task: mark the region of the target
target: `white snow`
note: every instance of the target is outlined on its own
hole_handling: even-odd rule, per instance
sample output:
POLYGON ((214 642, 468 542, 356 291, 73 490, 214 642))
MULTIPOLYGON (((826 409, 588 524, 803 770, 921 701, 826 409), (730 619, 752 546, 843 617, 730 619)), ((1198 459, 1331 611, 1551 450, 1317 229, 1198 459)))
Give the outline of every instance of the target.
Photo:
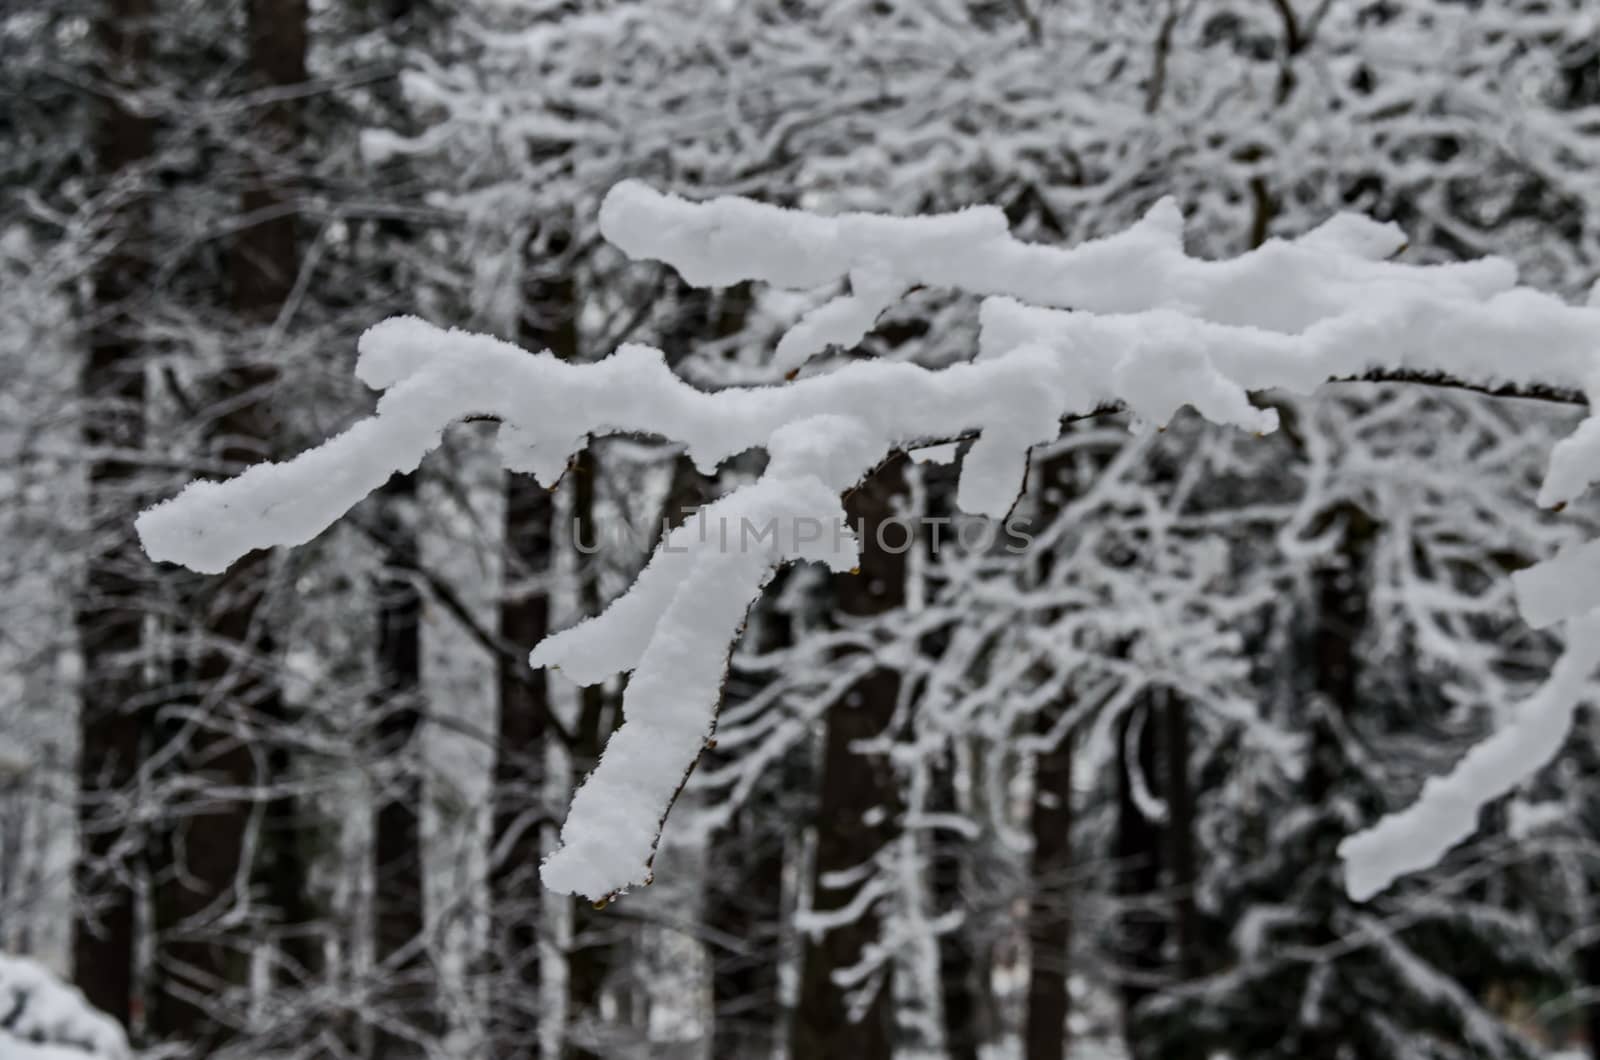
POLYGON ((598 898, 650 879, 650 863, 666 813, 712 731, 729 649, 749 607, 778 566, 792 560, 817 560, 837 571, 850 570, 859 555, 839 498, 842 491, 870 470, 880 451, 856 424, 838 417, 820 416, 783 427, 771 436, 769 466, 759 482, 708 506, 708 520, 689 520, 674 530, 639 579, 638 589, 622 596, 603 613, 541 643, 529 658, 534 666, 557 666, 583 683, 594 683, 618 669, 634 669, 622 703, 624 722, 606 745, 600 764, 580 785, 561 833, 562 846, 545 860, 541 877, 551 889, 598 898), (747 524, 760 532, 773 527, 773 536, 744 535, 724 544, 720 534, 701 536, 704 526, 744 528, 747 524))
POLYGON ((910 454, 914 461, 919 464, 946 465, 953 463, 958 455, 959 443, 952 442, 912 450, 910 454))
MULTIPOLYGON (((634 431, 680 442, 702 471, 755 446, 772 456, 764 476, 711 505, 717 540, 702 537, 705 520, 692 520, 670 535, 637 582, 600 616, 545 641, 531 658, 588 683, 631 669, 622 726, 578 794, 544 878, 551 887, 600 898, 646 880, 662 820, 712 728, 726 653, 746 610, 777 565, 805 558, 848 569, 856 551, 850 538, 823 529, 842 521, 839 496, 891 452, 975 436, 962 464, 956 502, 967 512, 1002 518, 1022 490, 1030 447, 1057 438, 1061 418, 1122 402, 1143 422, 1162 425, 1186 404, 1215 421, 1262 433, 1276 428, 1276 414, 1253 404, 1251 392, 1276 387, 1307 394, 1326 381, 1378 369, 1445 374, 1469 382, 1586 388, 1600 376, 1600 312, 1517 286, 1514 267, 1498 258, 1451 266, 1409 266, 1385 260, 1404 243, 1397 227, 1341 215, 1297 241, 1274 240, 1236 260, 1208 262, 1184 254, 1182 212, 1166 199, 1124 233, 1065 249, 1014 240, 999 209, 981 206, 937 217, 823 216, 732 198, 693 203, 627 180, 613 188, 600 209, 604 236, 635 258, 662 259, 697 286, 756 280, 799 291, 849 281, 851 292, 808 313, 780 341, 776 363, 791 369, 830 344, 854 344, 900 295, 921 284, 986 294, 975 360, 936 371, 908 363, 860 361, 785 385, 700 391, 674 376, 660 350, 628 344, 597 363, 576 364, 407 317, 382 322, 361 337, 358 376, 383 394, 372 417, 287 463, 256 465, 228 483, 197 483, 140 516, 137 529, 150 556, 216 573, 252 549, 307 542, 395 473, 413 470, 451 424, 469 415, 498 418, 501 462, 551 485, 591 436, 634 431), (775 537, 727 544, 722 530, 777 521, 775 537)), ((1589 612, 1600 606, 1600 567, 1588 550, 1519 575, 1517 594, 1531 621, 1570 619, 1568 656, 1518 724, 1474 752, 1451 777, 1431 784, 1419 805, 1347 844, 1352 894, 1369 895, 1400 873, 1429 863, 1469 830, 1481 801, 1512 788, 1557 745, 1596 650, 1589 612)), ((1555 452, 1541 501, 1560 504, 1600 476, 1600 428, 1588 421, 1555 452)))
MULTIPOLYGON (((1600 599, 1600 539, 1564 549, 1553 558, 1511 576, 1520 614, 1533 628, 1544 628, 1563 620, 1581 616, 1593 610, 1600 599)), ((1586 419, 1585 426, 1594 421, 1586 419)))
POLYGON ((1589 681, 1600 660, 1600 614, 1593 613, 1567 623, 1565 651, 1538 692, 1525 702, 1514 721, 1471 750, 1448 775, 1428 780, 1419 799, 1404 810, 1386 817, 1369 829, 1346 838, 1338 848, 1346 864, 1346 889, 1357 901, 1365 901, 1403 875, 1433 866, 1452 847, 1467 838, 1477 827, 1479 810, 1487 803, 1508 793, 1553 758, 1569 730, 1573 714, 1590 689, 1589 681))
POLYGON ((1540 830, 1567 820, 1570 814, 1569 808, 1562 803, 1553 801, 1533 803, 1520 799, 1514 799, 1508 805, 1507 833, 1512 839, 1521 840, 1540 830))
POLYGON ((0 1057, 4 1060, 65 1060, 88 1057, 128 1060, 132 1056, 124 1032, 114 1020, 90 1007, 80 991, 62 983, 43 966, 29 959, 0 954, 0 1012, 8 1018, 4 1027, 0 1027, 0 1057))

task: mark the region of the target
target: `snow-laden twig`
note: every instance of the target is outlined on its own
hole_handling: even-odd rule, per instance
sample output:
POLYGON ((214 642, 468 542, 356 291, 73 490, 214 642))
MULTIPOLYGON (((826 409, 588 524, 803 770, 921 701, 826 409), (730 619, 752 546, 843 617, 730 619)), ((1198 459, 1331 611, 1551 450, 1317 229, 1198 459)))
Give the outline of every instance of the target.
MULTIPOLYGON (((633 587, 600 615, 539 645, 531 658, 589 684, 630 669, 623 724, 582 786, 543 877, 551 887, 601 898, 648 879, 661 824, 713 727, 726 653, 748 607, 778 564, 811 558, 844 570, 854 563, 855 543, 844 531, 840 496, 895 449, 975 434, 962 466, 956 503, 967 512, 1002 517, 1021 491, 1031 447, 1055 439, 1061 419, 1120 401, 1146 423, 1163 424, 1185 403, 1215 421, 1266 433, 1277 417, 1251 400, 1254 389, 1311 391, 1322 382, 1379 369, 1433 373, 1490 386, 1510 384, 1592 388, 1600 344, 1600 314, 1515 285, 1515 269, 1495 259, 1454 266, 1408 266, 1387 260, 1404 242, 1396 227, 1341 215, 1296 242, 1274 241, 1233 261, 1205 262, 1183 253, 1181 212, 1168 200, 1123 234, 1068 249, 1017 242, 992 207, 932 218, 824 217, 728 197, 696 204, 625 181, 606 196, 601 231, 631 255, 665 260, 696 285, 755 279, 798 289, 849 278, 853 294, 802 319, 779 347, 791 367, 829 343, 852 343, 901 292, 923 283, 987 294, 978 358, 937 372, 906 363, 860 362, 785 385, 701 392, 673 376, 659 350, 626 345, 598 363, 570 364, 487 337, 445 331, 408 317, 384 322, 363 335, 358 375, 385 392, 373 417, 287 463, 257 465, 227 483, 198 483, 139 517, 138 530, 150 556, 218 572, 251 549, 309 541, 396 472, 413 471, 451 423, 472 415, 499 419, 502 463, 551 484, 593 435, 639 432, 682 442, 702 470, 755 446, 772 457, 760 481, 727 494, 696 519, 669 536, 633 587)), ((1600 465, 1600 431, 1587 425, 1557 450, 1541 499, 1555 504, 1581 492, 1600 465)), ((1565 602, 1567 611, 1600 607, 1600 593, 1565 602)))
POLYGON ((115 1020, 91 1007, 77 988, 62 983, 43 966, 29 959, 0 954, 0 1012, 5 1016, 0 1026, 0 1056, 13 1060, 82 1057, 128 1060, 132 1056, 124 1033, 115 1020))
POLYGON ((1479 811, 1487 803, 1511 792, 1516 786, 1550 761, 1561 747, 1577 707, 1590 689, 1589 681, 1600 661, 1600 614, 1592 613, 1566 623, 1567 646, 1546 682, 1522 706, 1515 720, 1473 748, 1449 774, 1429 780, 1413 805, 1342 841, 1339 853, 1347 865, 1346 886, 1352 897, 1362 902, 1382 891, 1401 876, 1430 867, 1477 828, 1479 811))

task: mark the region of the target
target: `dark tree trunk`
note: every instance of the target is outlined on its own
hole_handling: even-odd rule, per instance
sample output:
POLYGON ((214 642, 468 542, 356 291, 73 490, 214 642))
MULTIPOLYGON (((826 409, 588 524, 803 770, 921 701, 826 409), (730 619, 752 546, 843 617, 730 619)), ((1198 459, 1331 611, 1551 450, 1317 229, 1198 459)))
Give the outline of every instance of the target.
POLYGON ((271 689, 272 675, 265 670, 257 609, 266 586, 264 555, 255 554, 197 589, 198 623, 204 639, 194 672, 196 692, 181 703, 189 713, 173 730, 172 739, 182 743, 176 758, 185 789, 198 793, 192 805, 176 805, 167 844, 172 863, 156 882, 160 995, 150 1010, 152 1032, 166 1041, 188 1043, 200 1055, 208 1055, 227 1043, 235 1025, 228 1017, 239 999, 225 994, 248 986, 250 934, 234 921, 237 899, 249 881, 250 867, 243 862, 257 777, 251 743, 271 689))
POLYGON ((422 1055, 412 1038, 430 1036, 436 1029, 435 999, 425 917, 421 823, 423 793, 418 736, 422 713, 420 620, 421 598, 416 579, 418 548, 409 510, 415 495, 414 476, 395 477, 381 492, 384 526, 381 536, 387 550, 386 568, 376 587, 378 609, 377 690, 374 703, 378 748, 392 767, 390 782, 379 795, 375 823, 374 876, 375 956, 382 968, 378 1001, 382 1017, 373 1034, 373 1060, 387 1060, 422 1055))
MULTIPOLYGON (((292 803, 269 797, 264 820, 273 831, 262 838, 271 855, 258 866, 243 863, 258 788, 275 778, 258 775, 257 734, 287 723, 274 660, 275 646, 262 610, 272 575, 269 555, 256 552, 200 587, 197 594, 204 640, 195 672, 200 709, 190 728, 182 760, 187 780, 208 793, 203 807, 178 821, 183 864, 163 890, 164 923, 160 947, 164 994, 158 1009, 162 1034, 212 1052, 233 1034, 228 1022, 217 1017, 219 986, 248 987, 250 933, 220 920, 233 912, 233 898, 251 883, 262 884, 278 918, 306 917, 305 873, 298 843, 281 832, 296 821, 292 803)), ((299 265, 295 215, 286 206, 292 199, 291 176, 257 170, 240 193, 240 214, 261 219, 240 231, 230 248, 230 302, 246 339, 208 389, 221 412, 206 426, 213 455, 229 464, 247 465, 268 457, 277 426, 269 403, 279 369, 258 351, 253 332, 269 325, 290 296, 299 265)), ((303 84, 306 79, 306 0, 250 0, 247 6, 249 91, 303 84)), ((299 142, 298 114, 285 101, 262 108, 258 133, 284 158, 299 142)), ((314 945, 302 926, 284 937, 291 960, 304 969, 314 961, 314 945)), ((287 768, 285 749, 276 742, 268 752, 268 764, 287 768)))
MULTIPOLYGON (((1314 576, 1314 624, 1309 643, 1315 690, 1334 711, 1349 712, 1356 708, 1361 665, 1355 646, 1368 619, 1368 601, 1363 581, 1377 526, 1367 512, 1347 502, 1326 513, 1322 532, 1335 523, 1342 524, 1341 546, 1335 564, 1318 570, 1314 576)), ((1308 804, 1320 807, 1338 780, 1344 763, 1339 740, 1328 722, 1318 719, 1312 726, 1312 751, 1304 779, 1308 804)))
MULTIPOLYGON (((1035 758, 1035 784, 1030 816, 1030 828, 1033 842, 1029 870, 1031 885, 1026 922, 1031 962, 1024 1044, 1026 1060, 1063 1060, 1068 1042, 1070 955, 1072 897, 1071 890, 1073 805, 1072 734, 1069 730, 1035 758)), ((1076 481, 1070 456, 1063 455, 1039 462, 1029 476, 1042 524, 1052 523, 1075 490, 1076 481)), ((1048 736, 1072 707, 1071 693, 1066 692, 1035 717, 1035 735, 1048 736)), ((1049 580, 1058 555, 1051 549, 1038 556, 1040 581, 1049 580)))
POLYGON ((711 955, 713 1022, 711 1053, 713 1060, 762 1060, 773 1055, 778 1044, 781 1013, 779 986, 782 880, 785 861, 785 832, 781 818, 782 778, 771 784, 763 783, 728 825, 713 836, 710 847, 713 863, 708 867, 706 922, 717 938, 711 955))
MULTIPOLYGON (((1600 1002, 1590 1002, 1585 1008, 1583 1018, 1589 1054, 1595 1060, 1600 1060, 1600 1002)), ((1580 960, 1583 984, 1592 989, 1600 985, 1600 946, 1590 944, 1581 951, 1580 960)))
MULTIPOLYGON (((1309 725, 1308 758, 1303 779, 1303 805, 1319 808, 1324 819, 1310 857, 1324 869, 1305 901, 1316 903, 1316 908, 1335 907, 1346 899, 1334 853, 1348 826, 1333 808, 1335 791, 1348 780, 1349 758, 1343 733, 1358 707, 1362 665, 1357 645, 1369 619, 1368 570, 1379 525, 1355 503, 1345 502, 1327 511, 1314 531, 1318 534, 1339 533, 1340 545, 1331 562, 1319 567, 1312 576, 1313 598, 1307 639, 1298 649, 1307 663, 1300 668, 1312 677, 1307 701, 1315 706, 1309 725)), ((1311 930, 1312 944, 1332 944, 1336 938, 1335 926, 1326 918, 1311 930)))
MULTIPOLYGON (((587 1020, 589 1028, 569 1042, 569 1054, 576 1060, 605 1060, 605 1055, 595 1043, 595 1036, 601 1034, 600 999, 618 959, 619 944, 627 929, 613 916, 580 898, 573 903, 573 934, 567 957, 569 1019, 587 1020)), ((601 608, 599 577, 599 542, 594 514, 599 460, 591 450, 585 449, 575 460, 568 473, 573 492, 573 529, 580 551, 578 558, 578 601, 583 615, 597 615, 601 608)), ((591 685, 580 690, 580 707, 573 761, 574 780, 579 780, 593 769, 620 713, 602 685, 591 685)))
MULTIPOLYGON (((73 926, 75 978, 90 1004, 129 1026, 134 1008, 135 899, 121 858, 129 846, 122 798, 135 781, 148 708, 141 672, 143 640, 140 596, 146 564, 133 537, 132 520, 139 504, 136 463, 110 458, 92 460, 88 469, 90 541, 84 585, 74 613, 83 656, 80 716, 79 821, 81 848, 75 875, 77 903, 73 926)), ((94 276, 93 327, 80 385, 86 408, 81 437, 91 451, 134 453, 145 445, 144 368, 133 303, 144 290, 148 261, 146 204, 142 195, 131 193, 121 201, 117 247, 100 262, 94 276)), ((95 19, 103 73, 116 84, 137 84, 144 78, 150 57, 150 0, 107 0, 95 19)), ((102 180, 112 182, 152 154, 154 122, 124 110, 117 94, 105 93, 96 119, 95 163, 102 180)))
POLYGON ((1184 980, 1200 975, 1198 921, 1194 892, 1197 881, 1196 860, 1194 841, 1195 811, 1190 771, 1191 743, 1187 701, 1178 693, 1167 690, 1162 715, 1165 730, 1163 743, 1167 769, 1167 783, 1169 882, 1174 894, 1173 928, 1176 951, 1176 972, 1184 980))
MULTIPOLYGON (((575 1060, 603 1060, 598 1043, 602 1037, 600 1001, 616 961, 619 942, 626 929, 615 917, 578 898, 572 905, 572 938, 566 954, 568 1022, 586 1025, 576 1033, 569 1031, 564 1052, 575 1060)), ((570 465, 565 476, 572 492, 572 528, 576 553, 578 610, 590 617, 601 610, 600 570, 602 557, 595 516, 600 461, 592 448, 584 447, 570 465)), ((542 279, 539 284, 547 289, 527 306, 529 318, 537 328, 550 330, 539 340, 564 359, 579 358, 581 342, 577 321, 579 293, 571 279, 542 279)), ((621 718, 617 702, 601 684, 581 688, 570 759, 574 782, 579 782, 595 767, 608 737, 621 718)), ((567 233, 559 232, 545 243, 545 254, 559 256, 569 248, 567 233)), ((626 997, 619 999, 619 1009, 626 1008, 626 997)))
MULTIPOLYGON (((530 669, 523 660, 502 658, 499 663, 499 716, 490 876, 494 982, 490 1010, 492 1056, 505 1059, 538 1056, 541 1008, 541 969, 539 949, 542 887, 538 875, 545 804, 544 793, 545 716, 549 708, 544 671, 530 669)), ((499 633, 504 641, 520 650, 533 647, 549 633, 549 596, 542 580, 550 573, 552 505, 548 491, 529 476, 510 473, 505 478, 505 591, 500 604, 499 633), (533 579, 539 584, 517 586, 533 579)))
MULTIPOLYGON (((711 937, 710 951, 713 1022, 710 1049, 713 1060, 760 1060, 773 1055, 781 1038, 782 1014, 779 980, 784 871, 791 825, 784 811, 798 770, 790 759, 759 781, 741 808, 708 839, 711 860, 704 878, 704 921, 711 937)), ((720 292, 692 287, 678 279, 672 292, 676 315, 663 337, 663 348, 674 362, 691 355, 697 344, 725 339, 743 330, 751 307, 750 285, 740 284, 720 292)), ((685 453, 674 458, 670 483, 652 545, 708 500, 708 483, 685 453)), ((751 618, 747 638, 757 651, 772 651, 788 645, 792 634, 784 617, 759 604, 751 618)), ((733 673, 724 689, 724 710, 756 691, 733 673)), ((726 762, 726 752, 706 751, 711 762, 726 762)))
MULTIPOLYGON (((933 906, 938 916, 957 910, 964 914, 959 927, 938 937, 940 1001, 944 1047, 951 1060, 977 1060, 983 1045, 995 1036, 997 1023, 992 993, 991 940, 983 920, 990 895, 977 889, 984 875, 975 859, 994 840, 989 815, 979 803, 984 796, 979 777, 968 776, 972 805, 968 816, 983 830, 976 840, 954 829, 938 829, 931 834, 930 869, 933 906)), ((916 470, 923 486, 924 508, 922 514, 930 519, 950 521, 957 513, 953 502, 959 482, 957 464, 924 464, 916 470)), ((931 778, 929 805, 934 813, 957 815, 964 813, 957 791, 961 762, 955 735, 931 778)), ((937 538, 929 532, 923 542, 928 562, 936 565, 939 551, 955 535, 942 531, 937 538)), ((936 656, 947 647, 943 634, 924 642, 923 649, 936 656)), ((975 754, 967 766, 975 773, 981 768, 982 754, 975 754)))
MULTIPOLYGON (((980 964, 976 950, 975 911, 965 883, 970 874, 968 863, 970 841, 963 835, 947 828, 935 831, 931 845, 931 887, 935 909, 941 914, 951 910, 963 910, 967 915, 961 926, 938 937, 941 1006, 945 1050, 950 1060, 977 1060, 984 1041, 984 1006, 980 994, 986 992, 978 981, 980 964)), ((956 757, 953 748, 933 776, 930 808, 934 813, 956 814, 960 812, 956 792, 956 757)))
MULTIPOLYGON (((426 705, 421 684, 421 594, 419 586, 420 549, 415 526, 416 475, 392 478, 377 495, 377 539, 384 554, 384 570, 374 582, 377 614, 376 689, 372 698, 374 749, 386 761, 388 782, 378 793, 373 822, 373 934, 379 981, 371 997, 378 1023, 370 1029, 370 1060, 396 1060, 426 1055, 421 1042, 437 1040, 443 1029, 426 914, 422 814, 424 795, 420 733, 426 705)), ((413 0, 378 0, 361 13, 396 47, 418 45, 423 27, 413 0)), ((411 128, 411 119, 397 81, 388 78, 372 85, 373 94, 398 128, 411 128)), ((375 222, 381 237, 403 243, 413 236, 411 222, 397 216, 375 222)), ((401 267, 386 262, 381 269, 392 283, 401 267)))
POLYGON ((1158 768, 1155 712, 1148 696, 1127 712, 1117 725, 1117 807, 1114 853, 1117 864, 1114 890, 1124 905, 1118 924, 1118 941, 1125 977, 1120 986, 1124 1031, 1130 1055, 1136 1060, 1158 1060, 1136 1029, 1136 1017, 1140 1003, 1151 994, 1166 964, 1164 952, 1168 924, 1155 907, 1161 888, 1162 858, 1162 829, 1147 818, 1135 799, 1133 770, 1127 759, 1130 737, 1137 728, 1138 740, 1134 753, 1145 782, 1154 787, 1158 768))
MULTIPOLYGON (((302 130, 297 104, 287 99, 262 106, 259 133, 264 136, 273 156, 283 159, 286 172, 257 171, 241 193, 241 215, 254 220, 236 239, 230 257, 233 305, 241 314, 269 324, 290 297, 298 274, 299 257, 292 171, 294 152, 302 148, 302 130)), ((257 91, 305 84, 307 79, 308 15, 307 0, 247 0, 250 87, 257 91)))
MULTIPOLYGON (((1070 733, 1035 758, 1035 789, 1030 818, 1033 846, 1030 868, 1031 890, 1028 911, 1028 935, 1031 956, 1025 1046, 1026 1060, 1065 1060, 1068 1035, 1071 902, 1072 760, 1072 741, 1070 733)), ((1036 731, 1046 734, 1061 715, 1060 710, 1040 712, 1036 731)))
MULTIPOLYGON (((849 904, 860 886, 830 887, 823 882, 831 874, 859 867, 870 860, 892 835, 898 813, 898 786, 892 764, 884 754, 861 752, 855 744, 883 736, 893 715, 900 688, 900 673, 880 665, 861 678, 826 711, 814 862, 811 878, 812 907, 819 912, 836 910, 849 904)), ((791 1057, 889 1057, 894 1039, 892 985, 887 976, 861 1018, 852 1020, 844 989, 832 979, 835 972, 855 964, 879 935, 879 917, 871 908, 853 922, 804 941, 798 1005, 791 1030, 791 1057)), ((878 616, 900 607, 905 600, 906 554, 892 550, 899 542, 896 529, 887 530, 880 548, 878 529, 893 518, 892 499, 904 490, 904 455, 897 454, 848 497, 847 508, 852 525, 862 529, 860 573, 834 575, 834 597, 841 614, 852 617, 878 616)))
MULTIPOLYGON (((788 808, 790 793, 804 788, 795 756, 791 755, 769 775, 763 777, 726 826, 717 830, 708 841, 711 859, 706 871, 704 921, 711 935, 712 1060, 763 1060, 774 1055, 781 1037, 782 1017, 779 971, 782 959, 783 881, 789 837, 794 830, 788 808)), ((760 652, 777 650, 792 644, 792 630, 785 616, 765 607, 752 616, 749 634, 760 652)), ((725 690, 725 708, 759 690, 741 683, 735 672, 725 690)), ((727 753, 712 749, 707 752, 714 760, 727 753)))
MULTIPOLYGON (((498 635, 519 654, 498 662, 499 715, 489 887, 494 977, 490 1015, 490 1051, 497 1060, 538 1056, 542 1003, 539 941, 543 909, 538 871, 542 852, 542 825, 546 812, 544 792, 545 720, 550 709, 545 672, 527 667, 524 654, 550 633, 549 587, 546 583, 552 568, 553 508, 551 493, 529 475, 508 472, 505 478, 504 564, 498 635)), ((565 360, 577 354, 576 292, 570 280, 539 281, 530 288, 518 338, 533 351, 547 349, 565 360)))
MULTIPOLYGON (((1592 939, 1577 950, 1574 963, 1578 986, 1587 992, 1589 1000, 1583 1005, 1579 1016, 1587 1055, 1593 1060, 1600 1060, 1600 940, 1592 939)), ((1578 776, 1593 776, 1600 773, 1600 715, 1594 706, 1580 707, 1580 714, 1568 739, 1566 754, 1570 754, 1578 776)), ((1600 818, 1600 807, 1595 798, 1597 793, 1592 785, 1586 785, 1579 796, 1575 825, 1593 835, 1600 818)), ((1600 890, 1591 871, 1589 878, 1587 923, 1600 922, 1600 890)), ((1598 60, 1596 73, 1600 73, 1598 60)))
MULTIPOLYGON (((309 816, 292 792, 278 791, 269 793, 262 817, 260 843, 254 868, 258 887, 264 895, 275 924, 280 963, 276 981, 285 986, 310 985, 323 970, 326 924, 321 921, 311 888, 311 862, 315 840, 309 816)), ((285 735, 297 720, 282 700, 281 688, 273 687, 273 696, 262 706, 268 722, 280 735, 272 739, 266 758, 270 783, 285 785, 292 779, 293 752, 285 735)), ((262 646, 270 654, 271 645, 262 646)))

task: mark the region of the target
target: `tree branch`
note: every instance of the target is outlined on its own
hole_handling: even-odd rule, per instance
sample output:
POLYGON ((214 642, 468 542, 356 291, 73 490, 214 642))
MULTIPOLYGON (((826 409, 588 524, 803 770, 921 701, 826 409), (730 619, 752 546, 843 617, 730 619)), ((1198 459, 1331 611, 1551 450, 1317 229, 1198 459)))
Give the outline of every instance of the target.
MULTIPOLYGON (((534 686, 534 674, 528 662, 528 652, 531 647, 514 644, 478 621, 467 604, 450 584, 437 574, 420 564, 408 565, 407 570, 419 579, 432 597, 450 613, 482 648, 498 659, 508 664, 519 683, 530 688, 534 686)), ((547 706, 542 711, 544 723, 568 749, 576 746, 576 737, 547 706)), ((391 545, 386 535, 365 520, 355 519, 352 523, 370 540, 381 548, 388 549, 391 545)))
POLYGON ((1330 379, 1330 383, 1366 382, 1375 383, 1403 383, 1469 391, 1493 397, 1506 398, 1518 398, 1587 407, 1589 400, 1579 391, 1549 386, 1508 384, 1489 386, 1462 381, 1441 373, 1385 370, 1374 370, 1359 376, 1330 379))

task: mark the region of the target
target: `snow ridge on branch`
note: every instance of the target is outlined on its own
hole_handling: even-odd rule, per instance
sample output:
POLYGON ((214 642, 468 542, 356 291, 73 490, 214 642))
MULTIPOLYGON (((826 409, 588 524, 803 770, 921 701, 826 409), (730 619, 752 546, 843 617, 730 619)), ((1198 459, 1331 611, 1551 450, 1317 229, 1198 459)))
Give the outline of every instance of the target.
MULTIPOLYGON (((1514 267, 1498 258, 1441 267, 1390 262, 1405 238, 1394 226, 1342 214, 1297 241, 1274 240, 1232 261, 1201 261, 1183 253, 1181 211, 1167 199, 1124 233, 1065 249, 1018 242, 992 206, 925 218, 809 214, 729 197, 694 203, 627 181, 613 188, 600 210, 602 234, 633 257, 662 260, 702 287, 752 279, 796 289, 849 280, 851 291, 805 316, 778 344, 778 366, 792 370, 829 345, 854 345, 893 302, 918 284, 984 293, 979 351, 972 362, 934 371, 910 364, 860 361, 786 384, 700 392, 672 374, 659 350, 632 344, 593 364, 570 364, 487 337, 440 329, 409 317, 382 322, 361 337, 358 375, 383 394, 372 417, 287 463, 257 465, 229 482, 194 484, 137 521, 148 554, 208 572, 220 571, 252 549, 309 541, 396 472, 413 471, 451 423, 473 415, 499 419, 501 462, 551 485, 592 436, 641 432, 681 442, 704 471, 753 446, 771 455, 765 474, 706 509, 716 526, 780 527, 774 537, 707 540, 695 519, 668 536, 634 585, 601 614, 538 644, 530 660, 589 684, 631 670, 621 725, 580 791, 542 875, 548 887, 601 899, 648 880, 663 819, 713 730, 727 651, 755 597, 782 563, 814 559, 840 571, 855 565, 857 543, 846 533, 799 533, 800 526, 842 526, 840 496, 894 450, 975 433, 961 470, 957 502, 967 512, 1002 517, 1022 490, 1030 448, 1056 438, 1061 419, 1120 401, 1146 424, 1163 425, 1186 403, 1213 421, 1261 433, 1276 429, 1275 413, 1255 406, 1250 392, 1275 387, 1307 394, 1326 381, 1380 370, 1437 373, 1481 386, 1534 385, 1581 389, 1594 404, 1600 363, 1600 312, 1517 286, 1514 267)), ((1600 472, 1600 429, 1590 420, 1555 451, 1540 501, 1557 504, 1579 494, 1600 472)), ((1584 593, 1546 591, 1537 567, 1517 581, 1524 612, 1545 622, 1577 618, 1600 606, 1600 578, 1584 593)), ((1354 891, 1388 874, 1390 843, 1347 843, 1354 891)), ((1496 786, 1512 786, 1539 764, 1534 754, 1498 757, 1496 786)), ((1430 787, 1423 799, 1464 801, 1454 777, 1430 787)), ((1427 815, 1381 826, 1404 837, 1427 815)), ((1569 623, 1568 641, 1595 635, 1586 623, 1569 623)), ((1538 726, 1560 723, 1534 710, 1538 726)))

